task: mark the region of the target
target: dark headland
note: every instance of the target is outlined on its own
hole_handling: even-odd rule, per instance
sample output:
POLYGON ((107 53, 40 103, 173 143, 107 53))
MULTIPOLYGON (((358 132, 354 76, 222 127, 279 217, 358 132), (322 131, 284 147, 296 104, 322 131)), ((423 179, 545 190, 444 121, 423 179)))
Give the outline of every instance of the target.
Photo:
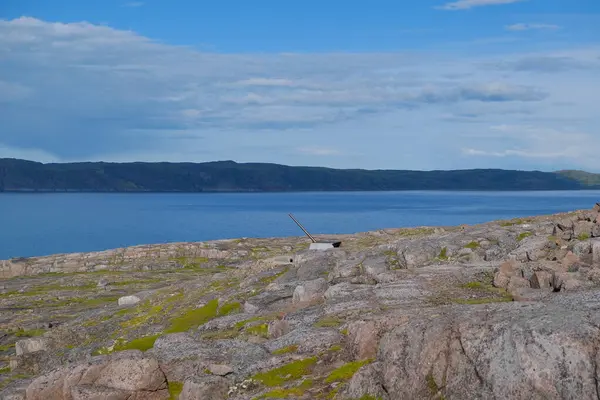
POLYGON ((549 399, 598 400, 600 384, 600 204, 593 209, 468 226, 394 229, 340 236, 342 247, 323 251, 310 250, 307 237, 227 240, 211 242, 150 245, 93 253, 68 254, 0 261, 0 399, 21 400, 166 400, 333 399, 337 400, 454 399, 549 399))
POLYGON ((523 190, 573 190, 600 189, 600 175, 579 171, 565 171, 551 172, 484 169, 437 171, 334 169, 319 167, 303 167, 261 163, 238 163, 230 161, 199 163, 114 163, 94 162, 49 164, 13 159, 0 159, 0 192, 232 192, 359 191, 426 190, 469 190, 492 191, 523 190))

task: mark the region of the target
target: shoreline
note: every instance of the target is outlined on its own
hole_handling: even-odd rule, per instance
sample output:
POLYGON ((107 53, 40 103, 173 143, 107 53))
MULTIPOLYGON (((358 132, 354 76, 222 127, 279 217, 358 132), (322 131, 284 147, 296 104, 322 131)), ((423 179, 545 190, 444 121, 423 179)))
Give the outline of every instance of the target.
MULTIPOLYGON (((0 260, 0 279, 51 273, 77 273, 122 270, 134 270, 145 266, 167 262, 184 257, 196 257, 211 260, 243 260, 252 253, 252 243, 259 243, 273 249, 273 253, 285 253, 285 248, 294 248, 293 244, 299 245, 303 250, 311 241, 305 236, 289 236, 287 237, 250 238, 235 238, 196 242, 180 242, 138 245, 90 252, 59 253, 42 256, 22 257, 0 260), (246 245, 240 246, 245 241, 246 245)), ((565 218, 585 211, 585 209, 559 213, 516 218, 505 220, 496 220, 473 225, 437 226, 425 226, 401 228, 390 228, 374 231, 357 232, 352 234, 334 234, 316 235, 323 240, 342 239, 347 246, 348 239, 357 239, 374 235, 378 236, 385 232, 416 232, 427 230, 433 232, 437 230, 452 231, 464 226, 477 227, 498 224, 513 220, 527 220, 533 223, 554 218, 565 218)), ((345 248, 343 242, 341 249, 345 248)))

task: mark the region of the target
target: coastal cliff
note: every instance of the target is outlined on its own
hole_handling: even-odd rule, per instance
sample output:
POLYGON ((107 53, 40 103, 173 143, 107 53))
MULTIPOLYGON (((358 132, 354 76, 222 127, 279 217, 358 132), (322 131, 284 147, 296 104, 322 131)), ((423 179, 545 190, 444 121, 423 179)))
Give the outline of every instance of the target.
POLYGON ((240 239, 209 242, 143 246, 99 252, 0 261, 0 399, 52 400, 121 399, 335 399, 599 399, 600 383, 600 204, 594 209, 468 226, 401 228, 334 237, 343 241, 340 248, 323 251, 309 251, 307 238, 240 239))

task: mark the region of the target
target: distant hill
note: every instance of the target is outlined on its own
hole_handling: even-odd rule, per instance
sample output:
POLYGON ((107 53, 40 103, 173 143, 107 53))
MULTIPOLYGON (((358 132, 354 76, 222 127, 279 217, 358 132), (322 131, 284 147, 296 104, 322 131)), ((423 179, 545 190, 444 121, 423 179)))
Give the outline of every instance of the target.
POLYGON ((557 174, 574 180, 578 182, 587 187, 600 187, 600 174, 596 174, 583 171, 573 170, 564 170, 562 171, 558 171, 557 174))
POLYGON ((600 175, 576 171, 561 171, 556 173, 491 169, 440 171, 334 169, 318 167, 294 167, 274 164, 256 163, 237 163, 230 161, 199 163, 110 163, 98 162, 47 164, 15 159, 0 159, 0 191, 10 192, 25 191, 57 192, 72 191, 101 192, 233 192, 312 191, 379 191, 402 190, 567 190, 600 189, 600 175))

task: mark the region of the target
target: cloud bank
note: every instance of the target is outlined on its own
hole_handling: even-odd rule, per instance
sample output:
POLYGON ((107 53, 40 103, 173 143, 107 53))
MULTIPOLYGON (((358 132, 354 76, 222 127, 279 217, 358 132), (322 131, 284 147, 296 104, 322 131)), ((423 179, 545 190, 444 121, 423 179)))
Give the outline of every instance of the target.
POLYGON ((520 2, 525 0, 459 0, 454 2, 450 2, 438 7, 439 9, 450 10, 463 10, 470 9, 476 7, 488 6, 495 5, 503 5, 520 2))
MULTIPOLYGON (((204 161, 218 159, 324 165, 342 167, 431 169, 477 167, 538 167, 545 168, 578 166, 599 170, 600 117, 596 111, 600 96, 594 88, 600 85, 600 50, 594 46, 530 53, 500 53, 477 57, 447 52, 278 54, 224 54, 203 52, 193 48, 163 44, 132 32, 86 23, 53 23, 27 17, 0 21, 0 89, 0 156, 26 157, 48 161, 95 160, 204 161), (519 131, 500 132, 491 128, 503 125, 522 127, 519 131), (552 155, 537 158, 530 154, 552 155)), ((500 2, 466 0, 452 6, 467 8, 500 2)))

